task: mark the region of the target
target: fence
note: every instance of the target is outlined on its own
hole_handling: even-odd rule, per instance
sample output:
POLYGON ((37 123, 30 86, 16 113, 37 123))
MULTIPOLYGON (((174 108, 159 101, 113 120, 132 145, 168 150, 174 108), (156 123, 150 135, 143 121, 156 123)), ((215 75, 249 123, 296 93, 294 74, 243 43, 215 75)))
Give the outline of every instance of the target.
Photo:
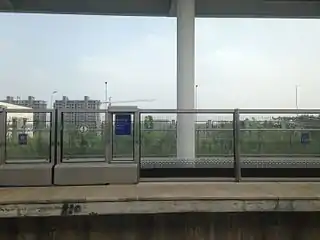
MULTIPOLYGON (((135 107, 112 107, 107 110, 54 110, 50 109, 45 111, 13 109, 3 109, 0 113, 0 162, 4 173, 0 178, 0 184, 10 182, 14 173, 18 175, 18 182, 27 181, 35 183, 41 180, 51 184, 54 175, 79 174, 79 167, 85 176, 90 169, 93 177, 97 168, 122 167, 128 167, 128 175, 135 175, 138 180, 141 173, 159 168, 165 171, 179 168, 181 172, 191 168, 195 171, 206 171, 203 169, 229 169, 232 173, 232 177, 238 181, 247 175, 248 169, 255 169, 254 177, 258 177, 262 169, 271 169, 274 173, 281 169, 280 177, 286 176, 283 169, 299 169, 299 173, 294 173, 290 176, 297 177, 301 175, 301 169, 308 169, 308 174, 320 168, 320 110, 263 109, 208 109, 194 110, 152 109, 139 109, 135 107), (193 159, 181 159, 178 155, 177 135, 183 131, 193 131, 194 128, 194 141, 195 155, 193 159), (186 115, 191 121, 190 129, 180 129, 177 115, 186 115), (45 120, 40 122, 33 119, 34 114, 46 114, 45 120), (45 176, 49 171, 51 176, 45 176)), ((313 178, 318 174, 311 174, 313 178)))

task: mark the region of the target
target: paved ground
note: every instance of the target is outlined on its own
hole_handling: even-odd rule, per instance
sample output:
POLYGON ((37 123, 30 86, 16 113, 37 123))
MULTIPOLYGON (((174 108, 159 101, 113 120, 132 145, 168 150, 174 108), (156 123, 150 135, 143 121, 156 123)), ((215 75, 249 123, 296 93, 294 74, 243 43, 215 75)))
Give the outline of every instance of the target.
POLYGON ((190 182, 180 182, 152 183, 140 183, 136 185, 112 185, 102 186, 42 187, 0 188, 0 204, 21 203, 57 203, 67 201, 78 201, 82 202, 87 201, 131 201, 184 200, 233 199, 272 199, 276 198, 285 199, 320 199, 320 183, 223 183, 201 182, 196 183, 190 182))
POLYGON ((152 213, 169 212, 224 212, 259 211, 320 211, 320 183, 190 183, 186 182, 180 183, 141 183, 137 185, 88 186, 68 187, 47 187, 25 188, 6 188, 0 189, 0 217, 33 216, 87 215, 96 214, 152 213))

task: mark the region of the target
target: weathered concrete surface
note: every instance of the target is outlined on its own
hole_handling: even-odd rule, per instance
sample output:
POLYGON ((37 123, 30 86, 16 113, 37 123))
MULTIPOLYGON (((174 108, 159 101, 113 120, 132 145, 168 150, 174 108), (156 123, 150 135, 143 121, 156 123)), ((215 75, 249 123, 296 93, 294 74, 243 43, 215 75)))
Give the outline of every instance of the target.
POLYGON ((0 239, 3 240, 318 240, 320 235, 320 213, 190 213, 186 214, 137 215, 96 216, 39 218, 27 218, 5 219, 0 219, 0 239))
POLYGON ((86 186, 80 187, 47 187, 25 188, 4 188, 0 189, 0 217, 45 216, 95 215, 118 214, 154 213, 213 212, 265 212, 276 211, 280 212, 305 211, 320 211, 320 183, 198 183, 176 183, 142 183, 135 185, 86 186))

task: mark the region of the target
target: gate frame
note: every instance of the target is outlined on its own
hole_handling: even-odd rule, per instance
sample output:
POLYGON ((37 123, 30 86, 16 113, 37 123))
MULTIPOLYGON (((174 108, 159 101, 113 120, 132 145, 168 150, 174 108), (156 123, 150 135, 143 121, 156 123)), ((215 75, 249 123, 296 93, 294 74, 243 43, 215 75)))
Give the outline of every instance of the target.
POLYGON ((139 111, 138 107, 128 106, 111 106, 106 110, 103 109, 99 110, 73 110, 67 109, 57 110, 57 161, 54 167, 54 185, 89 185, 112 184, 134 184, 139 182, 139 173, 140 171, 139 166, 140 152, 133 151, 136 153, 133 159, 125 162, 113 161, 112 156, 109 151, 112 147, 112 141, 113 128, 108 129, 107 124, 104 125, 106 134, 105 137, 106 146, 105 153, 105 157, 100 161, 78 161, 80 160, 63 161, 61 152, 63 128, 62 121, 63 121, 62 117, 63 113, 84 112, 82 113, 91 112, 105 113, 105 122, 108 123, 113 120, 113 115, 117 113, 134 115, 134 129, 135 147, 140 150, 140 126, 139 111))
POLYGON ((53 168, 55 156, 55 115, 53 109, 37 110, 39 109, 6 109, 4 108, 0 110, 0 178, 0 185, 3 186, 47 186, 52 185, 53 168), (7 160, 5 155, 7 127, 7 113, 37 113, 50 114, 50 146, 49 146, 51 153, 48 160, 43 159, 43 161, 37 159, 25 160, 7 160))

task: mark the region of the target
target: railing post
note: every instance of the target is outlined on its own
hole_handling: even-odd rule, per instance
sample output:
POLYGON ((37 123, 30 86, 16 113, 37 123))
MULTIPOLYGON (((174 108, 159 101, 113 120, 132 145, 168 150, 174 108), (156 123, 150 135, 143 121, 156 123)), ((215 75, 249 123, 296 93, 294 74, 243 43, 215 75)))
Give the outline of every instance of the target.
POLYGON ((55 125, 56 145, 56 151, 55 149, 56 154, 55 158, 56 162, 56 164, 59 164, 63 162, 63 142, 64 128, 63 117, 63 113, 61 110, 57 109, 55 109, 55 125))
POLYGON ((241 168, 240 149, 240 118, 239 109, 235 109, 234 111, 233 118, 233 137, 234 155, 234 166, 235 178, 236 182, 240 182, 241 180, 241 168))
POLYGON ((6 162, 5 155, 5 150, 6 134, 7 136, 6 129, 6 112, 4 108, 1 108, 0 111, 0 165, 6 164, 4 163, 6 162))
POLYGON ((139 110, 138 110, 134 112, 134 133, 133 137, 134 143, 134 149, 133 153, 134 153, 133 159, 135 163, 139 165, 141 155, 140 150, 140 131, 141 133, 140 124, 140 114, 139 110))
POLYGON ((114 129, 113 124, 113 120, 114 114, 110 109, 110 107, 109 107, 106 112, 105 119, 106 124, 105 125, 105 139, 106 143, 105 150, 105 159, 107 163, 111 163, 113 159, 113 131, 114 129))
POLYGON ((50 131, 51 153, 50 159, 52 164, 56 165, 58 162, 57 163, 58 156, 58 152, 61 153, 58 150, 59 146, 58 145, 58 136, 59 136, 58 132, 59 128, 58 117, 58 109, 53 109, 51 113, 50 111, 50 131))

